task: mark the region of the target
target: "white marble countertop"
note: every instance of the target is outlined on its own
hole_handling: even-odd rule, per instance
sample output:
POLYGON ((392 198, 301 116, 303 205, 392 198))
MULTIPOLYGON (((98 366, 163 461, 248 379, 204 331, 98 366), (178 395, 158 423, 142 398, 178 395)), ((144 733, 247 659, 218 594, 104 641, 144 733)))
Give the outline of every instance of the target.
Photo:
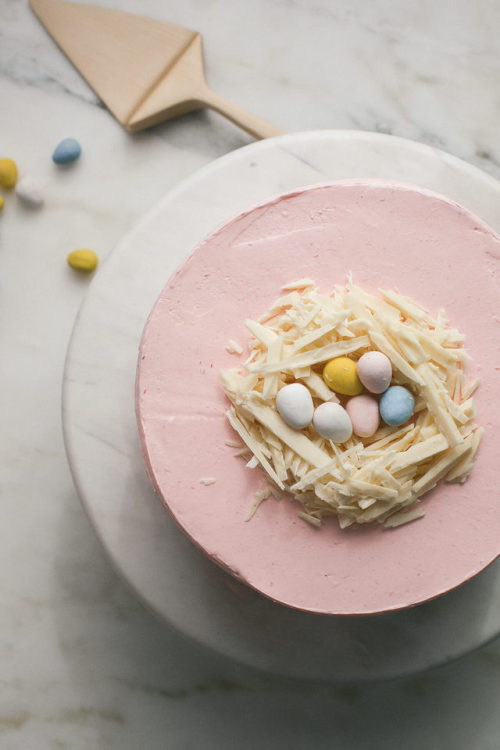
MULTIPOLYGON (((323 685, 283 680, 231 663, 190 643, 153 617, 115 574, 76 497, 65 457, 60 426, 61 373, 73 322, 89 281, 75 276, 65 264, 66 253, 77 247, 93 247, 103 260, 139 217, 179 181, 215 158, 249 142, 249 138, 216 114, 197 112, 132 137, 124 133, 44 32, 24 0, 0 0, 0 155, 16 159, 22 173, 34 175, 46 183, 46 204, 39 212, 25 209, 9 194, 0 219, 0 282, 2 374, 0 601, 0 652, 2 689, 0 695, 0 746, 8 750, 53 749, 218 748, 420 748, 497 750, 500 742, 500 643, 493 643, 449 666, 413 678, 370 685, 323 685), (56 142, 70 134, 81 141, 85 156, 70 170, 57 170, 49 159, 56 142)), ((350 128, 393 133, 443 148, 500 178, 498 119, 500 5, 493 0, 412 3, 383 0, 344 2, 192 0, 188 3, 177 0, 110 0, 99 4, 179 23, 203 32, 208 81, 215 91, 289 132, 319 128, 350 128)))

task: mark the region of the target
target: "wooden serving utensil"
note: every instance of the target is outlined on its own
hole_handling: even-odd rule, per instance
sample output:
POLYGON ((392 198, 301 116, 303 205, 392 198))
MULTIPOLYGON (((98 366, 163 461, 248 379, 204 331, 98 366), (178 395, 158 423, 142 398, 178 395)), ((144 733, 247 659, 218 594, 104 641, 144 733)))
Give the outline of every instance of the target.
POLYGON ((128 130, 134 132, 187 112, 205 107, 215 110, 258 139, 280 135, 281 131, 212 92, 205 81, 201 37, 198 32, 176 25, 115 10, 55 0, 30 0, 31 8, 59 46, 120 123, 128 130))

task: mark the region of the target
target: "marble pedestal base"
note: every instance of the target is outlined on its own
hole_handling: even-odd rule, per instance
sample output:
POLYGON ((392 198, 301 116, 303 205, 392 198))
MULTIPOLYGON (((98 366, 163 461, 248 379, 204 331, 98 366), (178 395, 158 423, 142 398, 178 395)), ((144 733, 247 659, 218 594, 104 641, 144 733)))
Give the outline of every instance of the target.
POLYGON ((412 673, 449 661, 488 641, 500 632, 500 569, 498 562, 460 588, 433 601, 405 611, 375 616, 330 618, 293 611, 272 603, 216 567, 182 534, 152 492, 141 458, 134 415, 134 384, 138 343, 148 314, 168 277, 191 249, 211 230, 237 213, 282 191, 337 178, 372 177, 402 180, 443 193, 476 213, 498 232, 500 228, 500 184, 477 169, 441 151, 390 136, 344 131, 322 131, 289 135, 245 147, 209 165, 178 186, 122 241, 96 275, 76 322, 67 357, 63 398, 63 421, 68 456, 78 492, 101 539, 117 568, 140 596, 156 612, 178 630, 217 651, 260 668, 297 677, 345 681, 378 679, 412 673))

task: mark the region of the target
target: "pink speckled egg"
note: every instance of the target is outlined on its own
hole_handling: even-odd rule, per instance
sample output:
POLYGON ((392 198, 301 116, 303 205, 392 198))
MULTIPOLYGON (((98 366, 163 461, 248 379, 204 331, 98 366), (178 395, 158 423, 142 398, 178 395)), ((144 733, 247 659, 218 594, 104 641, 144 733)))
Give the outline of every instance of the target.
POLYGON ((357 371, 359 379, 366 389, 372 393, 380 394, 387 390, 391 382, 392 374, 392 367, 391 362, 387 356, 379 351, 370 351, 363 355, 357 362, 357 371))
POLYGON ((369 437, 373 435, 378 428, 380 419, 379 412, 378 401, 371 396, 362 394, 349 399, 345 408, 351 420, 353 428, 353 432, 360 437, 369 437))

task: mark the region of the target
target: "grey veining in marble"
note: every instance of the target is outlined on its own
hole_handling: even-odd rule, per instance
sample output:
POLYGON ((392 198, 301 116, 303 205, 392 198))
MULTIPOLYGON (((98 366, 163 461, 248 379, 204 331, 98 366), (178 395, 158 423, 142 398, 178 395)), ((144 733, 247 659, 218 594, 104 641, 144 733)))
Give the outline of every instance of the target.
MULTIPOLYGON (((373 748, 498 750, 500 733, 499 703, 500 649, 497 641, 449 666, 418 677, 373 685, 337 686, 303 683, 271 677, 225 660, 183 639, 150 614, 115 574, 79 504, 65 459, 60 424, 60 397, 65 349, 89 280, 75 277, 65 265, 66 254, 75 247, 92 246, 104 261, 111 249, 145 212, 181 180, 215 158, 249 142, 246 136, 214 113, 197 112, 133 137, 122 131, 48 37, 23 0, 0 0, 0 155, 16 158, 21 171, 45 181, 47 200, 44 209, 29 213, 8 194, 0 219, 1 461, 0 626, 0 747, 10 750, 96 750, 261 748, 373 748), (73 170, 57 171, 49 158, 58 140, 71 134, 81 140, 85 153, 73 170)), ((98 4, 162 18, 203 32, 208 80, 214 90, 288 132, 331 127, 387 132, 439 146, 499 177, 498 109, 500 5, 494 0, 429 2, 293 0, 189 0, 108 0, 98 4)))
MULTIPOLYGON (((494 93, 500 86, 500 64, 496 50, 500 21, 500 7, 495 0, 482 0, 473 4, 465 0, 447 0, 437 5, 429 0, 415 4, 378 0, 372 3, 358 0, 349 3, 296 1, 246 4, 229 0, 196 0, 188 5, 148 0, 137 5, 137 0, 107 1, 100 5, 163 19, 199 30, 203 35, 208 80, 215 90, 288 131, 321 128, 356 128, 395 134, 425 142, 450 151, 495 172, 500 166, 500 155, 496 133, 498 109, 494 93)), ((0 33, 0 64, 3 76, 20 84, 71 95, 94 106, 100 103, 63 55, 56 55, 53 42, 41 32, 37 19, 27 14, 24 0, 3 0, 5 23, 0 33)))

